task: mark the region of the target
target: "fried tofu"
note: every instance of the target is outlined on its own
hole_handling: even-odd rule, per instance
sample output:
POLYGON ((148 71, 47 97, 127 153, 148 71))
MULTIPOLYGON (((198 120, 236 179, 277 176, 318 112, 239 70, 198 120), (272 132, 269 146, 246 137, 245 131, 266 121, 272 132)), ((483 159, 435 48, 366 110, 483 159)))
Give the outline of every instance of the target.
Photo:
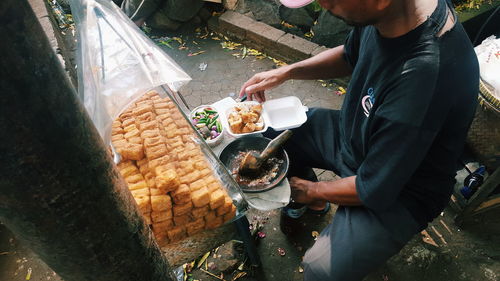
POLYGON ((148 160, 156 159, 165 155, 168 153, 167 148, 165 144, 162 143, 155 146, 150 147, 146 147, 144 148, 146 156, 147 156, 148 160))
POLYGON ((139 181, 139 182, 131 184, 128 185, 129 190, 132 190, 147 189, 148 187, 145 181, 139 181))
POLYGON ((149 188, 141 188, 143 189, 139 189, 131 190, 131 195, 132 193, 133 197, 137 197, 150 196, 150 192, 149 188))
POLYGON ((206 222, 205 228, 208 229, 214 229, 220 226, 224 223, 223 217, 215 217, 215 219, 207 221, 206 222))
POLYGON ((128 184, 131 184, 136 183, 140 181, 144 181, 144 176, 143 178, 142 174, 138 173, 139 174, 135 174, 127 176, 125 179, 128 184))
POLYGON ((153 231, 156 233, 162 233, 166 232, 174 226, 173 221, 174 220, 165 220, 167 221, 162 221, 157 223, 153 223, 153 231))
POLYGON ((142 216, 144 220, 147 225, 151 225, 152 223, 151 215, 150 214, 152 213, 144 213, 146 214, 142 214, 142 216))
POLYGON ((198 190, 204 187, 206 187, 206 184, 204 180, 202 179, 200 179, 193 182, 189 185, 191 191, 193 192, 198 190))
POLYGON ((211 196, 207 189, 207 188, 204 187, 192 192, 191 197, 192 202, 195 207, 201 207, 211 203, 211 196))
POLYGON ((201 207, 195 208, 193 208, 191 212, 191 216, 196 219, 201 218, 202 218, 207 215, 210 210, 208 203, 207 205, 201 207))
POLYGON ((135 200, 138 206, 141 213, 150 213, 152 209, 151 210, 150 198, 149 196, 146 196, 142 197, 134 197, 135 200))
POLYGON ((217 216, 221 216, 225 214, 230 212, 232 208, 233 202, 232 204, 232 199, 228 196, 224 196, 224 204, 217 208, 216 210, 216 214, 217 216))
POLYGON ((151 200, 152 210, 156 212, 161 211, 168 210, 172 208, 172 201, 170 196, 168 195, 153 195, 155 196, 151 196, 151 200))
POLYGON ((168 235, 170 241, 173 242, 181 240, 186 237, 186 234, 185 227, 177 227, 173 229, 167 231, 167 235, 168 235))
POLYGON ((193 207, 193 205, 191 202, 187 202, 189 203, 177 205, 173 205, 173 212, 174 216, 180 216, 185 215, 190 213, 193 207))
POLYGON ((152 211, 150 215, 153 223, 156 223, 168 220, 171 220, 173 217, 173 213, 171 209, 167 209, 169 210, 156 211, 152 211))
POLYGON ((211 193, 210 198, 210 207, 213 211, 214 210, 223 205, 225 201, 224 197, 224 193, 223 191, 219 189, 211 193))
POLYGON ((139 174, 139 170, 136 166, 132 164, 132 165, 124 167, 125 168, 120 168, 120 166, 118 166, 120 174, 122 175, 122 177, 126 178, 130 176, 135 174, 139 174))
POLYGON ((191 236, 192 235, 197 233, 203 230, 205 226, 205 222, 203 218, 200 218, 192 222, 186 224, 186 228, 187 234, 191 236))
POLYGON ((129 143, 126 147, 122 149, 120 153, 123 159, 136 160, 140 160, 145 157, 144 156, 144 151, 142 145, 139 144, 129 143))
POLYGON ((200 178, 200 172, 196 170, 180 178, 180 182, 185 184, 189 184, 195 181, 200 178))
POLYGON ((235 217, 236 213, 236 206, 232 205, 231 211, 223 216, 224 223, 225 222, 227 222, 231 220, 235 217))
POLYGON ((183 226, 192 221, 191 216, 188 214, 184 214, 186 215, 179 216, 175 216, 173 217, 174 223, 177 226, 183 226))
POLYGON ((177 189, 171 192, 171 195, 173 200, 175 204, 183 204, 187 203, 191 201, 191 193, 189 187, 185 184, 181 184, 177 189))
POLYGON ((167 192, 173 191, 177 189, 180 185, 180 183, 177 177, 175 170, 171 169, 170 169, 163 171, 157 168, 156 176, 155 180, 156 188, 166 193, 167 192))
POLYGON ((255 131, 255 127, 256 127, 254 123, 246 123, 243 127, 241 131, 243 133, 248 133, 253 132, 255 131))

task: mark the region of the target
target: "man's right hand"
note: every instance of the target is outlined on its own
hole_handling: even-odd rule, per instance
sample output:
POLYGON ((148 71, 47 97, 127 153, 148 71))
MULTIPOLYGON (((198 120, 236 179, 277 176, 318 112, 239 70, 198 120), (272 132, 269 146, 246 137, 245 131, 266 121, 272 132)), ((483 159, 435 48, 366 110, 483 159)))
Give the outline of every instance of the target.
POLYGON ((288 80, 286 66, 281 68, 259 73, 256 74, 246 82, 245 82, 241 88, 239 95, 240 99, 246 92, 248 100, 256 100, 259 102, 265 102, 265 90, 273 88, 279 85, 288 80))

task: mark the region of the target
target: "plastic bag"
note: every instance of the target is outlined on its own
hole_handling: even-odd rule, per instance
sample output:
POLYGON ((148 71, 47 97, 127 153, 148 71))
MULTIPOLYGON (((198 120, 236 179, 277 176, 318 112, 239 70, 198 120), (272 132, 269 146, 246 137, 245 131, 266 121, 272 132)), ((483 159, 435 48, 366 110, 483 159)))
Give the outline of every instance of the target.
POLYGON ((484 40, 481 44, 476 47, 475 48, 479 63, 480 67, 480 75, 481 79, 494 88, 494 93, 497 99, 500 100, 500 38, 497 38, 493 35, 484 40))
POLYGON ((70 3, 78 34, 78 46, 77 55, 79 94, 89 114, 105 143, 109 143, 111 125, 114 119, 131 103, 149 89, 166 84, 171 90, 176 91, 191 79, 179 66, 148 38, 141 31, 111 0, 70 0, 70 3))
MULTIPOLYGON (((182 98, 177 92, 179 88, 191 79, 180 67, 146 36, 142 32, 111 0, 69 0, 77 29, 78 37, 77 63, 78 67, 79 94, 93 122, 106 144, 111 144, 111 129, 114 120, 135 101, 149 91, 154 90, 162 96, 170 98, 175 103, 183 117, 187 120, 186 110, 178 100, 182 98)), ((237 209, 236 218, 244 214, 248 207, 241 191, 235 181, 205 142, 199 136, 195 141, 208 161, 214 173, 221 181, 237 209)))

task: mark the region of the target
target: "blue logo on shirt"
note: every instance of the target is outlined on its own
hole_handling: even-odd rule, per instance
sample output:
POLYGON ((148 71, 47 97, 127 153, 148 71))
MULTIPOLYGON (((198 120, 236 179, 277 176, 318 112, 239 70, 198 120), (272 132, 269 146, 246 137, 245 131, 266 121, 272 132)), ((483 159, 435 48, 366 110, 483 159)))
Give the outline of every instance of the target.
POLYGON ((371 108, 372 108, 374 103, 375 103, 374 90, 371 86, 367 91, 367 95, 366 95, 362 98, 361 105, 366 116, 367 117, 369 116, 371 108))

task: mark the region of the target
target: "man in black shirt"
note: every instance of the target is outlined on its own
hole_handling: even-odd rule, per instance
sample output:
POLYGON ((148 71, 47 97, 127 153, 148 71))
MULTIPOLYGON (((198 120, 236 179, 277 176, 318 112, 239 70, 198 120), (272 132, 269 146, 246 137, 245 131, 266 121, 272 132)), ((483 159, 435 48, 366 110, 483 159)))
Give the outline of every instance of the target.
MULTIPOLYGON (((330 202, 340 205, 332 223, 323 231, 313 247, 304 255, 305 280, 360 280, 397 252, 443 210, 451 195, 458 158, 462 151, 466 134, 476 108, 479 76, 478 65, 471 43, 448 3, 443 0, 319 0, 321 6, 355 27, 343 46, 336 47, 304 61, 266 72, 256 74, 242 86, 241 95, 245 93, 252 99, 265 101, 264 91, 280 84, 289 79, 322 79, 352 75, 341 111, 314 109, 309 111, 307 122, 298 129, 286 147, 291 159, 290 183, 295 201, 306 204, 312 210, 321 210, 330 202), (310 173, 312 166, 335 171, 342 179, 329 182, 320 182, 310 173)), ((286 6, 297 7, 312 2, 305 0, 281 0, 286 6)))

